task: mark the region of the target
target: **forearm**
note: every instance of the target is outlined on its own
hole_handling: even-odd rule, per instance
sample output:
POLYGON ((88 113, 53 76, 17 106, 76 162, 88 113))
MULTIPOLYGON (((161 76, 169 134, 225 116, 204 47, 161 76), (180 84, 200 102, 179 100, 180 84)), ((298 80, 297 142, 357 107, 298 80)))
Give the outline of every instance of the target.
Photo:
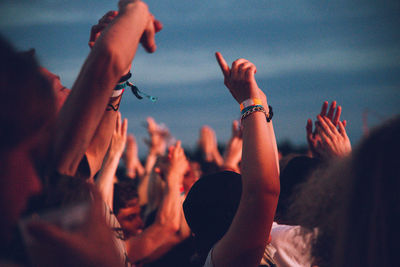
POLYGON ((150 152, 147 157, 146 162, 144 168, 144 173, 141 178, 139 182, 138 189, 140 204, 142 206, 148 203, 148 191, 150 176, 157 159, 157 155, 154 153, 150 152))
POLYGON ((117 117, 117 113, 113 110, 106 110, 96 131, 93 138, 88 147, 85 153, 89 167, 90 173, 90 177, 92 177, 99 171, 102 166, 103 161, 107 152, 107 150, 110 144, 114 129, 115 122, 117 117))
POLYGON ((132 237, 126 241, 128 257, 132 263, 141 263, 156 259, 160 257, 164 254, 175 244, 176 237, 174 237, 174 233, 168 232, 161 226, 157 224, 153 224, 144 230, 140 235, 132 237))
POLYGON ((271 122, 267 123, 265 119, 265 115, 261 112, 256 112, 243 120, 243 153, 241 169, 242 173, 242 181, 243 187, 241 200, 237 212, 230 228, 224 237, 216 246, 216 250, 219 250, 215 259, 216 266, 227 264, 231 266, 258 266, 267 241, 272 224, 279 195, 279 180, 274 147, 275 143, 270 135, 273 131, 271 122), (236 255, 231 259, 227 259, 226 256, 231 254, 236 255))
POLYGON ((90 143, 101 120, 114 87, 122 75, 124 75, 132 61, 147 21, 145 17, 147 10, 146 5, 141 2, 137 2, 118 15, 97 41, 85 62, 73 87, 70 95, 60 112, 56 127, 52 158, 56 169, 60 172, 64 174, 74 175, 78 165, 90 143))
POLYGON ((113 198, 114 182, 114 178, 116 171, 117 170, 120 158, 120 155, 116 155, 108 156, 108 154, 99 173, 96 181, 96 185, 98 186, 101 196, 102 194, 103 199, 109 206, 112 210, 113 204, 113 198))
POLYGON ((169 185, 167 183, 164 190, 164 194, 156 216, 155 222, 168 228, 175 232, 179 230, 180 226, 180 210, 182 209, 181 205, 180 194, 180 190, 179 185, 173 184, 175 185, 169 185))

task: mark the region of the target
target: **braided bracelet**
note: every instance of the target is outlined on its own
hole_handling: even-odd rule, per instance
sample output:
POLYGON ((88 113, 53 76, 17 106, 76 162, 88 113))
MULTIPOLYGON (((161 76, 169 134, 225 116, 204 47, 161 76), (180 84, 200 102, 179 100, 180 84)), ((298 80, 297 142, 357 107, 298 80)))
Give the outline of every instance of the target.
POLYGON ((267 113, 263 106, 257 105, 251 107, 247 110, 242 114, 241 119, 242 120, 249 116, 251 114, 255 112, 262 112, 265 114, 267 122, 270 122, 273 116, 273 111, 271 106, 268 106, 269 110, 269 112, 267 113))

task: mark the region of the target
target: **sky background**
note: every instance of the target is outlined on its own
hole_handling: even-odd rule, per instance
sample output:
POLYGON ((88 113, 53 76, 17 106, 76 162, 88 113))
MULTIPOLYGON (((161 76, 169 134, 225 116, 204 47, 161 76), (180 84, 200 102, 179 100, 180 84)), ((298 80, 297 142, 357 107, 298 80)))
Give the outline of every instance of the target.
MULTIPOLYGON (((186 147, 194 148, 200 127, 207 124, 214 128, 219 142, 225 143, 230 135, 231 122, 239 117, 239 107, 223 84, 223 78, 214 56, 214 51, 220 51, 229 63, 238 58, 245 58, 257 65, 256 79, 274 110, 273 120, 278 143, 288 140, 297 145, 305 144, 305 126, 307 118, 315 118, 324 100, 337 100, 343 108, 342 118, 348 121, 347 131, 353 144, 358 143, 363 133, 363 113, 370 128, 400 112, 400 1, 344 0, 321 1, 313 0, 218 0, 210 1, 170 0, 158 1, 145 1, 154 15, 163 22, 164 28, 156 37, 158 48, 155 54, 148 54, 139 48, 132 67, 134 81, 140 89, 160 99, 155 103, 145 100, 138 101, 129 91, 125 92, 121 107, 122 116, 129 119, 129 131, 137 136, 141 156, 148 151, 141 140, 147 136, 143 124, 147 116, 152 116, 156 121, 165 123, 176 138, 181 140, 186 147)), ((60 76, 64 85, 71 87, 89 51, 87 44, 91 26, 108 11, 117 9, 117 1, 109 0, 64 1, 46 0, 1 0, 0 5, 0 32, 19 49, 35 48, 41 64, 60 76)))

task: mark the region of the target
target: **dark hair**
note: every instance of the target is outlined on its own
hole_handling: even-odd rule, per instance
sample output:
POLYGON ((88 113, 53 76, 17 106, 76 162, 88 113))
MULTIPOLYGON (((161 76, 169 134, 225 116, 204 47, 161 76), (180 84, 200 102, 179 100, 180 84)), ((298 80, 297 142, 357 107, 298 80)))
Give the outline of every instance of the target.
POLYGON ((295 193, 300 185, 305 182, 310 174, 320 166, 321 162, 320 160, 315 158, 311 158, 307 156, 296 156, 291 158, 286 165, 282 170, 280 176, 280 181, 281 187, 275 218, 276 221, 282 224, 299 225, 293 217, 292 219, 288 211, 289 207, 293 200, 295 193))
POLYGON ((303 186, 298 198, 291 210, 297 213, 302 226, 309 228, 318 228, 318 233, 312 245, 312 253, 318 265, 322 267, 327 266, 395 266, 397 261, 399 233, 396 229, 400 223, 400 195, 398 191, 400 187, 400 167, 398 154, 400 150, 400 117, 399 116, 371 132, 353 151, 351 156, 334 163, 324 172, 316 172, 307 183, 303 186))
POLYGON ((398 244, 400 237, 400 232, 397 228, 400 224, 400 163, 399 159, 400 147, 400 115, 371 132, 355 151, 351 161, 352 177, 349 189, 349 196, 346 200, 341 219, 342 228, 336 233, 338 237, 336 244, 334 258, 332 266, 393 266, 398 265, 398 244))
POLYGON ((126 208, 129 201, 136 198, 139 198, 137 190, 137 184, 136 179, 131 179, 127 178, 122 180, 115 184, 114 185, 114 191, 113 210, 115 214, 117 214, 121 208, 126 208))
POLYGON ((224 171, 200 178, 192 187, 187 196, 183 204, 183 208, 186 220, 188 224, 195 236, 198 253, 204 257, 216 242, 222 238, 229 228, 238 208, 240 202, 242 187, 241 175, 228 171, 224 171))
POLYGON ((54 116, 55 112, 54 95, 48 80, 39 73, 39 66, 32 53, 17 53, 14 49, 5 39, 0 36, 0 99, 2 99, 2 110, 0 113, 0 122, 2 129, 0 132, 1 150, 6 150, 15 146, 28 137, 32 135, 45 125, 54 116))

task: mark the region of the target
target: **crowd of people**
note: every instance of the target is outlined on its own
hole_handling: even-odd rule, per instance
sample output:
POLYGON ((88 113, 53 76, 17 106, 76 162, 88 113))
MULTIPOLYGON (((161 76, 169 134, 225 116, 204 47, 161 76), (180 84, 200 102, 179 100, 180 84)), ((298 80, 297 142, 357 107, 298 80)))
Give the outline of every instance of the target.
POLYGON ((232 134, 223 151, 219 149, 214 130, 206 125, 201 127, 198 140, 200 158, 185 152, 180 141, 173 138, 167 129, 151 118, 147 118, 148 150, 146 159, 138 158, 138 147, 134 135, 128 132, 128 122, 118 110, 125 89, 130 87, 137 97, 141 98, 140 92, 129 81, 134 56, 140 44, 151 54, 156 50, 155 34, 163 29, 161 22, 156 19, 145 3, 139 0, 119 0, 118 11, 107 12, 91 30, 89 44, 91 49, 72 88, 68 89, 62 85, 58 76, 38 64, 34 51, 16 51, 10 43, 0 36, 0 96, 5 100, 0 118, 1 129, 0 166, 0 206, 3 213, 0 223, 0 266, 7 266, 261 266, 396 266, 396 242, 399 238, 400 202, 398 195, 400 169, 396 155, 400 148, 400 115, 393 118, 371 132, 353 149, 346 132, 347 121, 341 119, 342 108, 335 102, 324 102, 315 120, 308 119, 305 134, 309 150, 307 154, 282 156, 278 150, 273 125, 273 109, 255 80, 256 66, 246 59, 238 59, 229 65, 218 51, 216 57, 225 84, 241 111, 241 120, 232 122, 232 134))

